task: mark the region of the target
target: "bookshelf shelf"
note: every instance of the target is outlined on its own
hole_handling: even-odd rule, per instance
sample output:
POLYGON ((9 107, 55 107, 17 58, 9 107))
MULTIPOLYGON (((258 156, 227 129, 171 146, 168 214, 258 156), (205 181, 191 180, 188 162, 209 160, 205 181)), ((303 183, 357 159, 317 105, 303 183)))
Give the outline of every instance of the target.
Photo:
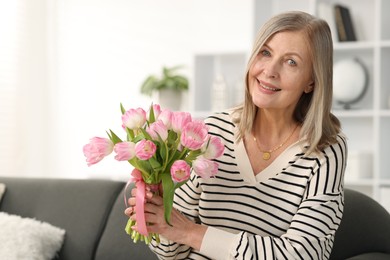
POLYGON ((378 44, 380 44, 380 47, 389 48, 390 48, 390 40, 385 40, 387 41, 382 41, 378 44))
POLYGON ((347 182, 349 186, 362 186, 371 187, 374 183, 373 179, 364 179, 356 180, 346 179, 347 182))
POLYGON ((363 109, 344 110, 342 109, 334 109, 332 112, 338 117, 343 118, 341 117, 348 118, 371 118, 374 116, 374 112, 373 110, 363 109))
POLYGON ((380 182, 380 186, 390 186, 390 179, 383 179, 379 180, 380 182))
MULTIPOLYGON (((390 18, 388 14, 390 10, 390 1, 386 0, 302 0, 298 1, 284 0, 274 0, 270 1, 254 0, 254 9, 253 18, 253 35, 255 35, 262 24, 274 14, 289 10, 299 10, 318 15, 320 6, 340 4, 349 8, 352 19, 356 29, 357 41, 340 42, 334 37, 334 61, 347 58, 358 57, 368 68, 369 82, 368 89, 364 98, 352 106, 351 110, 345 110, 335 103, 333 110, 334 114, 340 119, 344 132, 348 135, 350 152, 367 152, 371 153, 372 160, 369 172, 373 175, 370 179, 364 178, 351 179, 346 176, 345 182, 346 186, 363 192, 371 196, 383 205, 390 205, 390 196, 381 196, 384 188, 390 195, 390 162, 388 158, 390 143, 390 45, 390 18)), ((194 65, 194 83, 193 104, 193 110, 197 116, 204 117, 210 114, 212 100, 209 96, 212 82, 215 77, 215 71, 222 69, 229 77, 228 91, 234 95, 241 86, 236 85, 239 79, 243 79, 248 54, 240 50, 228 52, 219 52, 196 55, 194 65)), ((390 206, 386 209, 390 211, 390 206)), ((230 100, 230 104, 234 103, 230 100)))
POLYGON ((354 42, 335 42, 334 45, 334 50, 338 51, 339 50, 369 50, 374 48, 376 43, 373 41, 358 41, 354 42))

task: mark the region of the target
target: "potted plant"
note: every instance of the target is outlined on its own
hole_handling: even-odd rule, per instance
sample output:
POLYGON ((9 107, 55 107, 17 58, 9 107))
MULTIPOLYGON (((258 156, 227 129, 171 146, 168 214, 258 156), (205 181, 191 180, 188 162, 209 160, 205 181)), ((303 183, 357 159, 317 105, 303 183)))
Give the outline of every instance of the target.
POLYGON ((177 71, 183 66, 176 66, 171 68, 163 67, 161 76, 151 75, 147 77, 144 81, 141 86, 141 93, 147 95, 152 96, 153 92, 158 94, 158 101, 161 106, 165 108, 169 108, 173 110, 179 110, 181 105, 181 96, 183 91, 187 91, 189 87, 188 79, 184 76, 177 73, 177 71))

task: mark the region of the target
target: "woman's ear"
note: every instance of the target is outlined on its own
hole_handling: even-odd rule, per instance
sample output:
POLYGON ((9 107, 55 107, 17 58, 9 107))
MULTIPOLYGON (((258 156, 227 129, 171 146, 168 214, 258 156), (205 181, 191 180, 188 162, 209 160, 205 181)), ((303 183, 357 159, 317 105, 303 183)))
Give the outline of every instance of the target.
POLYGON ((314 82, 312 82, 307 86, 305 87, 304 92, 305 93, 307 94, 313 91, 314 87, 314 82))

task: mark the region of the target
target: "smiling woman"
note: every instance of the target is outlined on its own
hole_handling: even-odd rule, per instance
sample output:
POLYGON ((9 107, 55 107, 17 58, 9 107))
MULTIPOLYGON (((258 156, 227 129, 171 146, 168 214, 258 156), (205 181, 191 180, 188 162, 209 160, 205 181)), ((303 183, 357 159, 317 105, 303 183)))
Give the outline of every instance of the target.
MULTIPOLYGON (((218 171, 214 178, 204 179, 192 173, 189 181, 176 190, 170 225, 164 222, 161 205, 162 197, 151 193, 146 194, 145 217, 149 232, 160 234, 160 240, 153 240, 151 248, 161 259, 309 259, 328 259, 332 250, 335 233, 340 224, 343 213, 344 201, 343 181, 346 164, 347 145, 345 135, 341 132, 339 120, 331 114, 330 108, 332 101, 332 41, 329 27, 326 22, 306 13, 293 11, 276 15, 263 25, 255 42, 245 73, 245 100, 242 105, 210 115, 205 121, 209 128, 209 135, 221 137, 225 148, 223 155, 217 159, 218 171)), ((131 209, 139 203, 133 198, 129 198, 129 208, 124 212, 133 220, 138 214, 131 209)), ((135 188, 131 194, 137 194, 135 188)))

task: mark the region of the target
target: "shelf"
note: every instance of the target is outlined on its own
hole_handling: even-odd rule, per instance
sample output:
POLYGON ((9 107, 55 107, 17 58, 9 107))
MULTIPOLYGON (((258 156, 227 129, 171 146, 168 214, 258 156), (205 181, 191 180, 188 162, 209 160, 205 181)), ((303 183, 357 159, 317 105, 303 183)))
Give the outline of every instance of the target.
POLYGON ((374 113, 374 111, 373 110, 363 109, 351 109, 347 110, 343 109, 333 109, 332 112, 333 113, 338 117, 360 118, 368 118, 373 117, 374 113))
POLYGON ((384 40, 386 41, 381 41, 380 43, 380 47, 386 48, 390 48, 390 40, 384 40))
POLYGON ((390 109, 384 109, 386 110, 381 110, 379 111, 379 115, 382 117, 390 117, 390 109))
POLYGON ((209 116, 210 116, 212 112, 211 112, 207 110, 208 111, 196 111, 192 113, 192 117, 196 119, 204 119, 209 116))
POLYGON ((221 78, 225 89, 223 92, 225 96, 222 110, 236 105, 242 101, 244 93, 244 88, 243 81, 247 60, 247 54, 244 52, 239 52, 221 53, 219 52, 214 54, 196 54, 194 57, 195 70, 194 68, 194 86, 192 93, 194 97, 194 102, 192 108, 193 111, 200 111, 200 115, 204 115, 206 111, 212 112, 214 103, 216 98, 213 91, 213 87, 218 77, 221 78))
POLYGON ((382 187, 389 187, 390 189, 389 185, 390 187, 390 179, 380 179, 379 182, 379 186, 382 187))
POLYGON ((345 185, 348 186, 372 186, 374 182, 373 179, 366 179, 354 180, 346 178, 345 181, 345 185))
POLYGON ((357 41, 355 42, 338 42, 334 43, 334 50, 336 51, 347 50, 349 51, 354 50, 369 50, 374 48, 375 46, 375 42, 371 41, 357 41))

